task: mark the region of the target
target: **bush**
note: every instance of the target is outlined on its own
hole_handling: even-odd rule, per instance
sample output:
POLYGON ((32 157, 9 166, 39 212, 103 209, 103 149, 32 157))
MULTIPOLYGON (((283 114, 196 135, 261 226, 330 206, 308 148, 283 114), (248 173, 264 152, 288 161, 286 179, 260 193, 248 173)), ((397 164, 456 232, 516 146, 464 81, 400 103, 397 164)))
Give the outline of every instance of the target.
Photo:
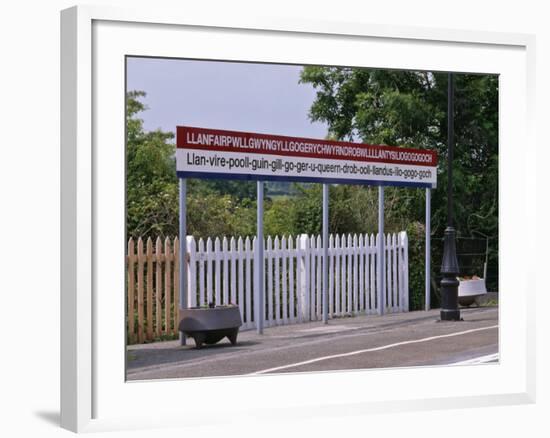
POLYGON ((424 309, 425 305, 425 225, 419 222, 411 222, 406 228, 408 239, 409 267, 409 310, 419 310, 424 309))

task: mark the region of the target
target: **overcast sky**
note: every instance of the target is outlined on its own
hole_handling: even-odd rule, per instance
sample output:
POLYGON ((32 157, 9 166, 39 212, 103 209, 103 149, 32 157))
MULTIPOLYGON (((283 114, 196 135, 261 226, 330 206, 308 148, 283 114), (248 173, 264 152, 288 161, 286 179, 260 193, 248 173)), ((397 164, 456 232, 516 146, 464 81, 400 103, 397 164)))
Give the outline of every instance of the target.
POLYGON ((315 91, 310 84, 299 84, 299 77, 302 67, 282 65, 142 58, 127 58, 127 90, 139 90, 147 92, 144 102, 149 109, 139 114, 146 130, 160 129, 174 132, 177 125, 185 125, 217 129, 223 129, 315 138, 325 138, 327 131, 325 124, 309 122, 308 112, 315 97, 315 91))

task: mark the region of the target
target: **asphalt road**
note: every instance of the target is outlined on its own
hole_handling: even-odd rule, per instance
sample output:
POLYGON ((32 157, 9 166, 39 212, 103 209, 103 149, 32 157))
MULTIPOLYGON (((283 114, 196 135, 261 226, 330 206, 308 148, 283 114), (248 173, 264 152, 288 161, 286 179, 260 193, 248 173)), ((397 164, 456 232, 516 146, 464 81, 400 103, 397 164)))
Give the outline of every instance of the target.
POLYGON ((498 361, 498 308, 494 306, 460 310, 464 321, 454 322, 438 322, 439 311, 399 313, 380 316, 361 316, 331 319, 328 325, 317 322, 265 328, 263 336, 252 331, 240 332, 237 346, 232 346, 226 338, 215 345, 196 350, 192 339, 183 348, 175 341, 129 346, 127 354, 127 380, 141 380, 225 376, 249 374, 287 373, 358 369, 402 367, 493 362, 498 361))

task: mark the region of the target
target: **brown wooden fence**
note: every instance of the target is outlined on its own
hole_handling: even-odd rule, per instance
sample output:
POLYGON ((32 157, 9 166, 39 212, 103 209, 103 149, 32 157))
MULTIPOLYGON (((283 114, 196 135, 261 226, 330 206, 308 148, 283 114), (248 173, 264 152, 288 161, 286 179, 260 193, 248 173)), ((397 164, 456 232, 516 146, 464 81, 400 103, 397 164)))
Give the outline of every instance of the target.
POLYGON ((164 242, 158 237, 154 245, 150 238, 144 243, 142 239, 138 237, 137 244, 133 238, 129 239, 126 259, 128 276, 127 283, 127 331, 129 344, 141 343, 165 336, 177 335, 178 331, 179 287, 179 250, 178 237, 171 240, 167 237, 164 242))

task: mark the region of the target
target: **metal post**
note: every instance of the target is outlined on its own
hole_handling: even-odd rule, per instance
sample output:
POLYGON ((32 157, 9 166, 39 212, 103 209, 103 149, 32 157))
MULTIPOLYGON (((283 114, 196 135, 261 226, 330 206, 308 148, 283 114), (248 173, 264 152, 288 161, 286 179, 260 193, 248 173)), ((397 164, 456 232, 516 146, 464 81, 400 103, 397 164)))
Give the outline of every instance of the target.
POLYGON ((323 300, 323 320, 324 324, 328 324, 328 306, 329 300, 328 301, 329 264, 328 246, 329 244, 329 184, 323 184, 323 300))
POLYGON ((426 311, 430 310, 431 305, 430 298, 431 286, 430 282, 431 276, 431 240, 430 242, 431 234, 431 188, 426 188, 426 209, 425 216, 426 214, 425 223, 425 309, 426 311))
MULTIPOLYGON (((186 212, 186 195, 187 190, 185 178, 179 178, 179 270, 180 274, 179 291, 180 308, 184 309, 188 307, 186 290, 187 292, 187 265, 186 261, 187 255, 187 235, 186 212)), ((179 332, 179 340, 181 346, 186 345, 186 337, 183 332, 179 332)))
POLYGON ((385 305, 385 298, 384 294, 385 284, 385 279, 384 270, 385 266, 384 247, 385 243, 384 234, 384 187, 379 185, 378 190, 378 233, 379 239, 378 243, 377 266, 377 289, 378 311, 380 315, 384 315, 385 305))
POLYGON ((264 185, 263 181, 257 181, 257 221, 256 244, 256 258, 255 262, 256 280, 255 309, 255 314, 257 331, 258 335, 263 333, 264 313, 264 247, 263 224, 264 207, 263 205, 264 185))
POLYGON ((452 73, 449 73, 448 78, 448 168, 447 191, 447 227, 444 233, 444 253, 441 268, 441 272, 443 277, 441 281, 441 294, 442 302, 440 314, 441 320, 451 320, 455 321, 460 320, 460 311, 458 307, 458 290, 459 282, 456 275, 460 274, 456 252, 455 230, 453 226, 453 212, 452 167, 454 143, 454 77, 452 73))

